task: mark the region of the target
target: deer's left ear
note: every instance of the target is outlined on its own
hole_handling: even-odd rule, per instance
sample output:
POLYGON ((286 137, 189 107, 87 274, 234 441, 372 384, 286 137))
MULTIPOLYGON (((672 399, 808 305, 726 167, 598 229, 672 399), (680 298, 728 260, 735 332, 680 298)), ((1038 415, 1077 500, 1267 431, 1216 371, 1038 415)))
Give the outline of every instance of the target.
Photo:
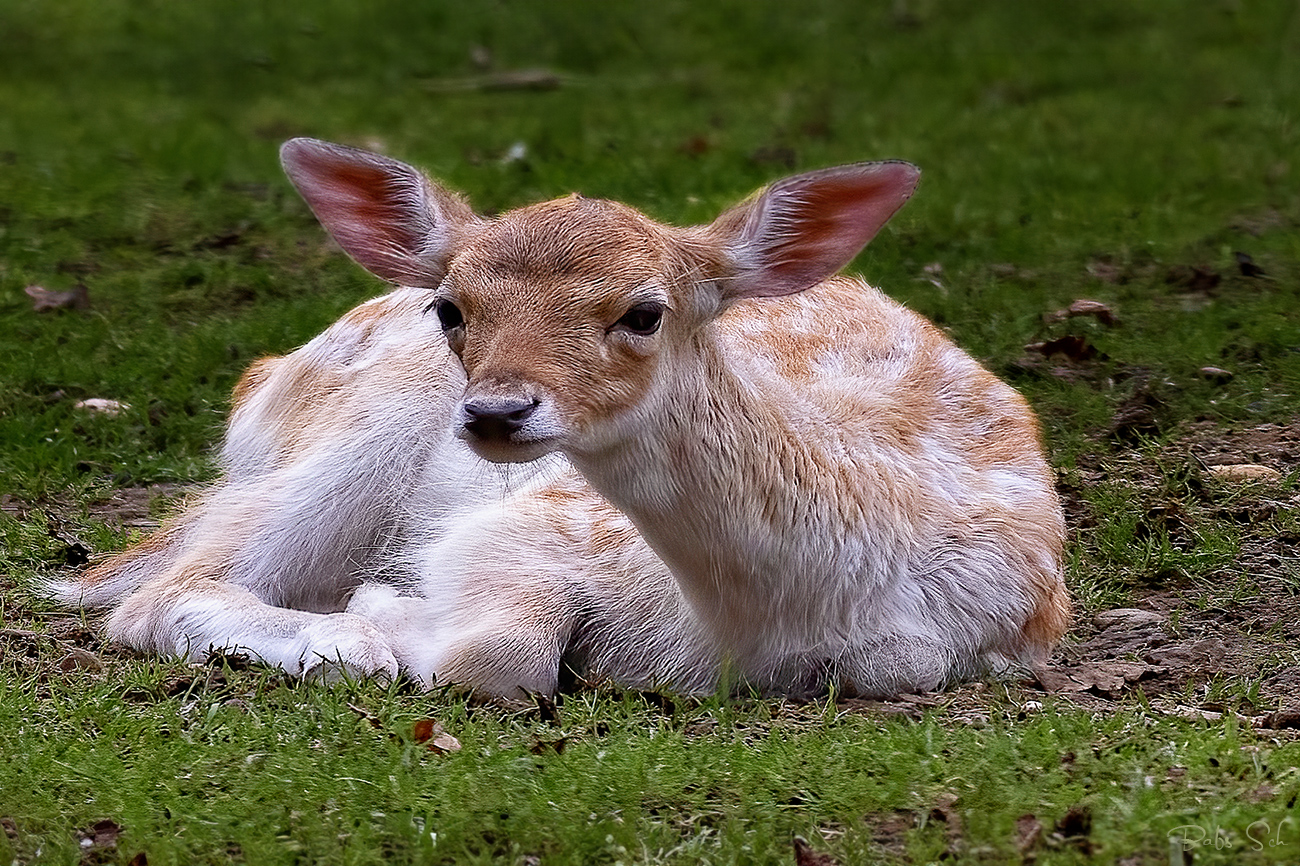
POLYGON ((781 180, 718 217, 708 228, 709 234, 720 244, 734 272, 724 283, 724 300, 788 295, 809 289, 844 268, 915 191, 921 173, 915 165, 899 161, 854 164, 817 171, 781 180))

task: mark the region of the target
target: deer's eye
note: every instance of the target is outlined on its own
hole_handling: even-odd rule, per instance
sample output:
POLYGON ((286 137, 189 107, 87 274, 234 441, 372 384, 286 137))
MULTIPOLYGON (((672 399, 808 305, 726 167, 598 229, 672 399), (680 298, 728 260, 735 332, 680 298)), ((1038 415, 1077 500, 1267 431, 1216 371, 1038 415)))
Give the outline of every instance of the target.
POLYGON ((442 299, 435 302, 431 307, 438 317, 441 327, 444 332, 450 331, 462 326, 465 320, 459 308, 449 300, 442 299))
POLYGON ((655 302, 645 302, 634 305, 615 322, 615 328, 627 331, 640 336, 648 336, 657 332, 661 324, 664 308, 662 304, 655 302))

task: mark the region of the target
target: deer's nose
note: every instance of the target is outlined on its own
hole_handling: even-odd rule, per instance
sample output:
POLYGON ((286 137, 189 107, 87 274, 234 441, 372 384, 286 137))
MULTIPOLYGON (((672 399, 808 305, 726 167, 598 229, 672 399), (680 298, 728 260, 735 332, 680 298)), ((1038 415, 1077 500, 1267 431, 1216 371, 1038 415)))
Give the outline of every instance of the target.
POLYGON ((514 397, 494 396, 477 396, 465 400, 461 407, 463 427, 477 439, 505 441, 521 429, 540 404, 540 400, 514 397))

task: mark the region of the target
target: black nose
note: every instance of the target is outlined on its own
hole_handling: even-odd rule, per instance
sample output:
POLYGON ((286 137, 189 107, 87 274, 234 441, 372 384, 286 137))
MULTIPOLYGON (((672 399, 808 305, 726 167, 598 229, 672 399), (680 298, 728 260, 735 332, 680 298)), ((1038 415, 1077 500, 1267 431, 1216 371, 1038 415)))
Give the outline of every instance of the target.
POLYGON ((507 440, 515 433, 521 429, 539 405, 541 401, 510 397, 482 396, 468 399, 462 403, 462 424, 467 431, 480 440, 507 440))

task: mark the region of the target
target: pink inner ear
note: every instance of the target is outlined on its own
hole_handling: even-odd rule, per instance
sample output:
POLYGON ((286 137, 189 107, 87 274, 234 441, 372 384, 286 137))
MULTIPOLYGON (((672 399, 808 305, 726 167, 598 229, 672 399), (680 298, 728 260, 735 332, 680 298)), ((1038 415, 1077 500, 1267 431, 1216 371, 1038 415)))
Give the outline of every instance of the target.
POLYGON ((324 227, 349 255, 373 274, 389 282, 413 286, 436 285, 441 278, 441 267, 427 256, 435 230, 422 176, 408 166, 364 152, 319 142, 295 140, 286 144, 281 152, 285 170, 324 227))
POLYGON ((738 297, 758 297, 784 295, 806 290, 843 269, 910 197, 919 180, 919 171, 908 162, 885 162, 842 167, 800 176, 778 183, 755 204, 760 210, 747 224, 740 252, 744 266, 731 295, 738 297))

